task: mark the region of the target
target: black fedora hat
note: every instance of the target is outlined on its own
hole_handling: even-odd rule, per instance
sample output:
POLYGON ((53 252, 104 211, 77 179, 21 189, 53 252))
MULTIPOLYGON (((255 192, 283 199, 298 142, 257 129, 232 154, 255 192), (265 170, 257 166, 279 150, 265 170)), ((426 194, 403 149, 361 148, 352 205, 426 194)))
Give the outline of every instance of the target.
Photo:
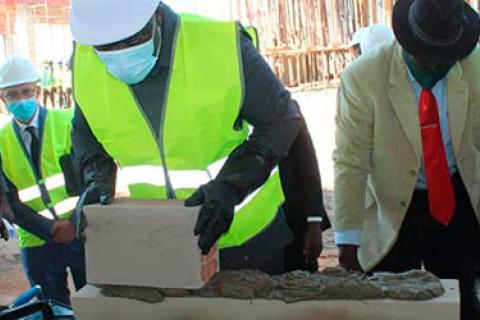
POLYGON ((470 54, 478 43, 480 32, 480 20, 477 12, 462 0, 398 0, 394 7, 392 20, 394 33, 401 46, 408 52, 422 61, 439 64, 451 63, 464 58, 470 54))

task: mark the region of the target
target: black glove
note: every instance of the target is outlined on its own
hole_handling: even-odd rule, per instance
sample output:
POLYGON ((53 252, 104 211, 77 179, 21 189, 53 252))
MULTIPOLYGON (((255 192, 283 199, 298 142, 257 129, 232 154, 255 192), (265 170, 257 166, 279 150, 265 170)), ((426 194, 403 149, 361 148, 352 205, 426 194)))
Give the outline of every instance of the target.
POLYGON ((268 179, 272 170, 278 162, 278 160, 271 159, 267 153, 252 145, 247 142, 239 146, 232 152, 216 178, 215 181, 224 182, 228 183, 229 186, 232 186, 237 193, 241 201, 258 188, 268 179))
POLYGON ((237 192, 225 182, 212 181, 201 187, 191 196, 185 202, 185 206, 196 206, 203 205, 200 211, 194 230, 194 235, 199 236, 198 245, 204 255, 208 254, 210 250, 222 234, 228 231, 233 220, 234 216, 234 206, 239 203, 237 192))
POLYGON ((247 142, 239 146, 232 152, 216 178, 212 181, 198 189, 185 203, 186 206, 194 206, 203 205, 198 217, 194 233, 200 236, 198 244, 203 254, 207 254, 220 236, 228 230, 233 220, 234 214, 234 207, 266 181, 276 162, 269 158, 267 153, 251 145, 247 142))
POLYGON ((60 157, 59 161, 65 180, 65 187, 67 194, 71 197, 75 197, 81 194, 80 186, 82 181, 80 171, 76 162, 75 163, 75 158, 73 153, 69 153, 60 157))
POLYGON ((91 161, 84 167, 83 176, 86 187, 82 193, 75 209, 75 213, 70 220, 76 226, 77 236, 79 238, 84 238, 83 231, 87 225, 87 221, 83 211, 84 206, 95 203, 99 203, 106 206, 112 202, 115 194, 116 172, 116 168, 115 164, 111 158, 98 157, 91 161))

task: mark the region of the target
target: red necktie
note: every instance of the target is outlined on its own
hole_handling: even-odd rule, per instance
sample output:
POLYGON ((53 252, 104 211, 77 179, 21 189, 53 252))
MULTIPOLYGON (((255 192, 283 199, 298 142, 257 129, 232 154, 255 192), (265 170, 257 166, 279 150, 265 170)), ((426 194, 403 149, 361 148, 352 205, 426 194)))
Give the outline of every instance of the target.
POLYGON ((430 211, 431 215, 438 221, 444 225, 448 226, 453 218, 455 207, 455 197, 452 182, 449 172, 447 159, 440 126, 438 107, 435 97, 430 90, 422 89, 420 100, 420 118, 424 163, 427 186, 430 211))

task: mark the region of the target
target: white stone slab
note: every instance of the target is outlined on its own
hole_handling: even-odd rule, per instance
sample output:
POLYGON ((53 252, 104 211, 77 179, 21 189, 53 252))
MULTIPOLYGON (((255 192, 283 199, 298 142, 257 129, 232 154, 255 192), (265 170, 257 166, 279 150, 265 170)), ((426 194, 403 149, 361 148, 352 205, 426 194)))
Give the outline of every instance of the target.
POLYGON ((106 319, 125 320, 139 319, 146 320, 169 319, 187 320, 191 319, 200 320, 264 320, 268 319, 281 320, 395 320, 459 320, 459 295, 457 282, 452 280, 442 282, 446 289, 446 294, 439 298, 428 301, 419 302, 390 300, 376 300, 354 301, 348 300, 312 301, 287 304, 280 301, 252 300, 254 301, 217 298, 168 298, 161 303, 153 304, 119 298, 111 298, 103 296, 98 288, 88 285, 72 298, 77 320, 102 320, 106 319))
POLYGON ((197 238, 192 234, 199 208, 185 208, 182 201, 150 201, 121 199, 108 206, 93 205, 85 208, 88 225, 86 229, 86 247, 87 281, 91 284, 99 284, 164 288, 200 288, 218 269, 218 253, 216 249, 212 251, 208 258, 202 257, 197 245, 197 238))

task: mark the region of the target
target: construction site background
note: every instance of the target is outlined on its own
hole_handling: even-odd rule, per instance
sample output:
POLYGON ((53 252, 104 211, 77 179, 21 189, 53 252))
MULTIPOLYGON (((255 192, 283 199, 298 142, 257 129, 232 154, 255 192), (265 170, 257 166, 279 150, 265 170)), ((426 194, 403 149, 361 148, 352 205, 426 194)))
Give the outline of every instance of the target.
MULTIPOLYGON (((192 12, 220 19, 239 19, 243 25, 257 27, 260 40, 260 50, 284 84, 294 91, 294 98, 298 100, 308 124, 314 142, 325 192, 325 202, 328 213, 332 215, 333 167, 331 156, 334 145, 334 122, 336 90, 341 72, 351 60, 348 45, 354 32, 359 28, 377 22, 390 25, 393 0, 164 0, 179 12, 192 12)), ((36 63, 42 75, 45 66, 60 67, 60 62, 67 67, 74 46, 68 24, 70 0, 0 0, 0 62, 14 54, 27 57, 36 63)), ((0 304, 6 303, 29 286, 22 273, 17 244, 13 241, 7 244, 0 243, 0 304)), ((320 263, 321 267, 337 265, 337 253, 331 229, 325 235, 324 242, 325 246, 320 263)), ((65 88, 69 88, 68 71, 61 81, 65 88)), ((470 4, 479 10, 480 0, 469 0, 470 4)), ((51 108, 52 104, 47 98, 46 105, 51 108)), ((61 96, 57 95, 54 100, 59 102, 61 96)), ((59 74, 53 70, 54 77, 59 74)))
MULTIPOLYGON (((359 28, 376 22, 390 25, 393 0, 164 0, 179 12, 191 12, 219 19, 238 19, 246 26, 255 26, 258 30, 260 41, 260 50, 281 80, 289 87, 297 90, 325 88, 337 85, 340 73, 351 60, 347 46, 354 32, 359 28)), ((55 65, 61 63, 67 66, 72 52, 73 44, 68 24, 70 0, 0 0, 0 61, 11 55, 16 54, 29 58, 41 68, 45 62, 51 61, 55 65)), ((478 9, 480 4, 479 0, 467 0, 473 7, 478 9)))

